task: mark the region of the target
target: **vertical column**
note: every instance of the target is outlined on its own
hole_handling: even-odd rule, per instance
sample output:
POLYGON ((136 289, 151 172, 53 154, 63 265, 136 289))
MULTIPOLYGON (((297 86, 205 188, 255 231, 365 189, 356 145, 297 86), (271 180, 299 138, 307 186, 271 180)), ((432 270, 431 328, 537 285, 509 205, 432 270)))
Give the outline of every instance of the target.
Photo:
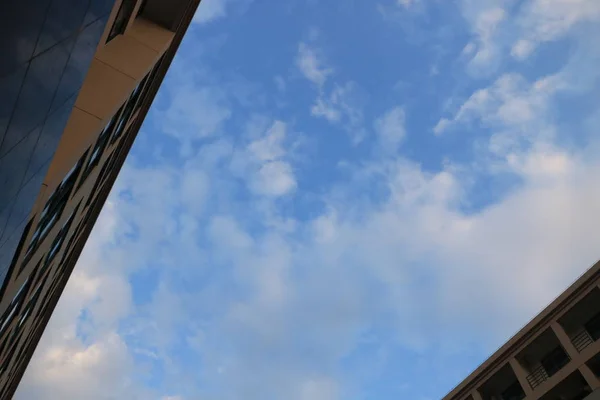
POLYGON ((481 395, 477 389, 474 390, 470 393, 472 394, 470 394, 473 400, 483 400, 482 396, 481 395))
POLYGON ((509 361, 510 365, 525 393, 527 398, 532 398, 533 391, 530 385, 527 380, 527 372, 517 360, 516 358, 512 357, 509 361))
POLYGON ((561 325, 557 321, 551 322, 551 328, 554 332, 558 339, 560 343, 567 353, 572 360, 573 360, 579 357, 579 354, 572 342, 561 325))
MULTIPOLYGON (((559 323, 555 321, 551 325, 552 330, 554 331, 560 342, 563 347, 571 358, 573 360, 579 358, 579 354, 566 333, 562 327, 559 323)), ((600 387, 600 381, 594 374, 586 364, 582 364, 578 369, 590 387, 594 390, 600 387)))
POLYGON ((600 379, 598 379, 592 371, 586 364, 582 364, 579 368, 579 370, 582 375, 592 390, 595 390, 600 388, 600 379))

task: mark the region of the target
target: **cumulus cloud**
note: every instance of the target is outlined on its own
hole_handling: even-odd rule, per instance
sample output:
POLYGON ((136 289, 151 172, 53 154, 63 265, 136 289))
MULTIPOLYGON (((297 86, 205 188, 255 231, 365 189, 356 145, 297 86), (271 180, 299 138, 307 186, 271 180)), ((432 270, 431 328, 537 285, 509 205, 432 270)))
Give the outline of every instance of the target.
MULTIPOLYGON (((203 143, 191 149, 183 160, 152 154, 134 155, 124 170, 97 227, 22 384, 17 398, 83 398, 242 399, 338 400, 364 391, 373 375, 350 369, 354 357, 362 367, 380 363, 380 369, 398 371, 389 359, 411 359, 406 375, 422 372, 427 377, 436 365, 449 365, 452 354, 485 354, 521 325, 596 260, 599 241, 594 223, 600 216, 600 191, 597 182, 600 166, 593 153, 561 141, 583 126, 561 126, 553 118, 556 97, 573 90, 573 74, 562 72, 530 79, 518 73, 503 73, 469 93, 456 111, 438 122, 433 131, 439 135, 454 127, 478 132, 477 143, 464 142, 482 157, 459 163, 450 159, 436 168, 404 155, 381 157, 381 152, 348 164, 343 178, 329 180, 315 191, 298 191, 298 167, 289 151, 296 137, 293 119, 241 116, 250 120, 237 136, 202 134, 203 143), (493 185, 494 179, 507 174, 518 183, 479 202, 472 197, 487 193, 476 184, 493 185), (308 200, 319 206, 306 207, 308 200)), ((333 83, 331 90, 324 90, 332 72, 310 51, 307 64, 294 60, 319 90, 311 112, 336 126, 358 130, 367 117, 355 99, 357 86, 333 83)), ((399 148, 407 134, 406 111, 394 103, 370 122, 380 146, 399 148)), ((219 130, 227 115, 216 110, 211 123, 198 121, 192 112, 174 112, 186 125, 180 136, 159 129, 147 133, 162 146, 169 140, 185 141, 187 135, 219 130)), ((483 25, 505 22, 491 11, 481 24, 470 54, 480 54, 498 32, 483 25)), ((210 85, 207 98, 227 109, 231 96, 210 85)), ((437 374, 429 390, 440 395, 449 383, 437 374)), ((173 95, 157 112, 175 108, 173 95)), ((596 133, 578 131, 587 141, 596 133)))
MULTIPOLYGON (((594 202, 600 193, 591 184, 594 172, 585 172, 581 167, 565 168, 578 162, 561 155, 532 155, 531 168, 535 172, 528 184, 500 203, 473 214, 463 213, 458 206, 467 188, 459 182, 463 177, 450 170, 429 174, 413 163, 404 161, 388 165, 385 179, 391 192, 388 200, 354 222, 350 208, 336 207, 335 219, 318 219, 319 240, 314 243, 312 262, 336 270, 363 270, 370 278, 383 284, 385 290, 379 294, 387 297, 386 303, 396 317, 399 339, 402 345, 421 351, 435 343, 446 347, 459 343, 461 332, 485 332, 491 343, 506 336, 555 295, 595 260, 597 239, 585 239, 592 228, 585 220, 585 213, 598 214, 600 210, 594 202), (554 243, 552 254, 544 252, 542 243, 554 243), (495 315, 484 328, 478 323, 487 315, 495 315), (428 277, 426 286, 413 284, 421 276, 428 277), (541 180, 538 172, 543 170, 551 179, 541 180), (555 272, 542 278, 538 274, 549 269, 555 272), (422 295, 423 291, 436 294, 432 297, 422 295), (563 223, 571 227, 566 231, 560 228, 563 223), (583 205, 585 212, 577 212, 583 205), (473 296, 479 300, 472 303, 473 296)), ((368 280, 351 287, 357 294, 368 280)))
POLYGON ((245 149, 238 151, 234 157, 232 165, 233 171, 246 179, 250 190, 255 194, 273 197, 279 197, 290 193, 295 190, 297 184, 292 166, 287 159, 287 152, 283 147, 286 137, 287 125, 281 121, 274 121, 270 127, 259 137, 249 143, 245 149))
POLYGON ((108 203, 88 245, 83 253, 77 269, 73 273, 33 357, 15 397, 19 399, 33 399, 38 398, 55 399, 74 398, 103 399, 107 397, 123 397, 140 399, 152 393, 135 381, 135 363, 123 337, 118 330, 118 323, 133 312, 130 285, 126 276, 113 267, 107 267, 103 252, 107 243, 111 241, 117 225, 115 219, 117 215, 113 204, 108 203), (86 310, 85 316, 82 320, 82 310, 86 310))
POLYGON ((272 196, 281 196, 286 194, 295 189, 296 183, 291 166, 288 163, 280 161, 272 161, 265 164, 261 165, 250 183, 251 190, 257 193, 272 196))

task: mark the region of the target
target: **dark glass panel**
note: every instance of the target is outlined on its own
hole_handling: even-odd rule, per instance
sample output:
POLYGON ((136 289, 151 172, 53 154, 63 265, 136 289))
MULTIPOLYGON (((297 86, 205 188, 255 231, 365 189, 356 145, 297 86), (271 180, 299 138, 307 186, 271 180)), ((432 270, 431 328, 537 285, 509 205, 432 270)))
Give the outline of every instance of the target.
POLYGON ((45 21, 34 52, 34 56, 50 48, 59 42, 77 33, 82 24, 84 16, 88 7, 89 0, 53 0, 47 12, 45 21))
POLYGON ((5 154, 22 139, 34 128, 43 122, 49 109, 71 50, 74 44, 74 40, 69 40, 53 47, 48 51, 33 59, 27 73, 11 120, 0 150, 0 157, 5 154))

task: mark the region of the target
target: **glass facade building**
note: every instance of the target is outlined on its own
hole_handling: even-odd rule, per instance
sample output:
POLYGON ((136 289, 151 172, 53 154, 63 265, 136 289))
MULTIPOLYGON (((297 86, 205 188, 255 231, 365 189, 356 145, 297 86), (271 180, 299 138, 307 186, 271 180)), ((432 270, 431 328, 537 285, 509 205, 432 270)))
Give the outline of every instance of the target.
POLYGON ((0 399, 11 398, 64 288, 159 87, 198 5, 200 0, 4 0, 0 7, 0 399))
POLYGON ((8 266, 27 222, 28 215, 35 201, 84 79, 113 6, 115 0, 69 1, 34 0, 18 1, 8 0, 0 5, 0 106, 0 282, 4 281, 8 266))

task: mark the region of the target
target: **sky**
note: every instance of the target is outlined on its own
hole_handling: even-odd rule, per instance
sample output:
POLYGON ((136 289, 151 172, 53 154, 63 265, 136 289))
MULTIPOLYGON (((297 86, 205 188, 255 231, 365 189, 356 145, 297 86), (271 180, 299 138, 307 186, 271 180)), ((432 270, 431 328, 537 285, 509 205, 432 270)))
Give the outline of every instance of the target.
POLYGON ((600 218, 600 46, 600 3, 596 0, 285 0, 203 0, 18 390, 16 399, 299 400, 440 399, 600 257, 597 222, 600 218))

